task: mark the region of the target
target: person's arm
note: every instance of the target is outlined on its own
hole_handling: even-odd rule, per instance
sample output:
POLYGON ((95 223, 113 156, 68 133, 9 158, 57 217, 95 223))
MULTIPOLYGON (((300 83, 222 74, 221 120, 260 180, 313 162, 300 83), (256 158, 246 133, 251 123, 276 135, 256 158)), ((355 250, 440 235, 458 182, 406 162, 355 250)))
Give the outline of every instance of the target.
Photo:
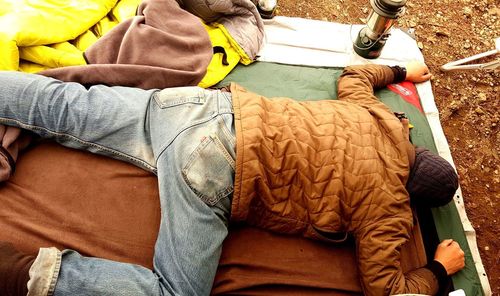
POLYGON ((403 273, 400 260, 401 252, 401 248, 409 239, 410 228, 411 222, 397 218, 390 218, 390 223, 382 224, 378 223, 369 225, 359 231, 356 235, 356 242, 358 263, 358 267, 360 274, 360 281, 365 295, 370 296, 391 295, 408 293, 430 295, 435 295, 439 288, 439 279, 431 269, 424 267, 416 269, 406 273, 403 273))
POLYGON ((444 240, 437 248, 434 259, 425 266, 405 273, 401 268, 401 248, 409 239, 411 224, 408 220, 396 217, 388 217, 386 223, 372 223, 357 231, 356 238, 357 255, 362 287, 365 295, 389 295, 409 293, 414 294, 435 295, 439 289, 440 284, 446 283, 448 276, 462 269, 465 265, 464 254, 459 245, 451 240, 444 240))
POLYGON ((383 65, 359 65, 346 67, 340 77, 338 83, 338 99, 352 102, 367 107, 373 105, 384 106, 374 95, 374 90, 380 88, 384 87, 392 83, 397 83, 405 80, 417 83, 427 81, 432 77, 427 66, 423 63, 414 61, 416 62, 410 62, 403 67, 395 66, 391 67, 383 65))

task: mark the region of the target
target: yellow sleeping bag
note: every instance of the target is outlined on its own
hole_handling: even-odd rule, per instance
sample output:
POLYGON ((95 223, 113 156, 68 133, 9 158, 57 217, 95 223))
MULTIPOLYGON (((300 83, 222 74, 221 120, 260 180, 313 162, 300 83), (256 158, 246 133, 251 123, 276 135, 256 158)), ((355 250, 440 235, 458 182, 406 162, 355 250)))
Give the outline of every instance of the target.
MULTIPOLYGON (((81 65, 87 64, 82 54, 85 50, 120 22, 135 15, 141 0, 0 0, 0 70, 15 70, 33 73, 52 68, 81 65)), ((253 62, 239 45, 222 25, 217 23, 212 23, 205 26, 214 47, 214 55, 205 76, 198 86, 209 87, 219 82, 240 62, 246 65, 253 62)))
POLYGON ((241 62, 242 64, 247 65, 253 62, 235 40, 231 36, 224 26, 218 23, 213 23, 204 26, 208 33, 214 49, 214 55, 207 69, 207 73, 198 85, 201 87, 206 88, 216 84, 224 79, 237 64, 241 62))
POLYGON ((120 21, 125 18, 133 16, 140 0, 122 0, 119 6, 116 0, 0 0, 0 70, 19 70, 33 72, 43 69, 65 66, 86 64, 81 52, 120 21), (61 45, 67 41, 72 41, 75 45, 69 44, 61 45), (108 13, 112 10, 117 12, 110 17, 108 13), (89 34, 94 36, 96 38, 89 38, 89 34), (92 27, 92 32, 88 31, 92 27))

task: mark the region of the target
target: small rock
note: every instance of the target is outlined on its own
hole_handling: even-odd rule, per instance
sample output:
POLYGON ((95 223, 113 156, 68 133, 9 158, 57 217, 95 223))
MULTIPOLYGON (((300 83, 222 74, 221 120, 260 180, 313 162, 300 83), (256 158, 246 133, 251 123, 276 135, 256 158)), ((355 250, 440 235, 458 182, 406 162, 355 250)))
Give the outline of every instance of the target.
POLYGON ((457 111, 460 107, 459 103, 457 101, 453 100, 450 104, 449 107, 452 112, 457 111))
POLYGON ((413 28, 417 26, 418 25, 416 21, 412 20, 410 20, 409 23, 409 27, 413 28))
POLYGON ((363 7, 362 10, 363 13, 366 14, 368 13, 368 8, 367 7, 363 7))
POLYGON ((419 41, 418 43, 417 41, 417 44, 418 48, 422 50, 424 47, 423 43, 419 41))
POLYGON ((480 115, 482 115, 486 113, 479 107, 475 109, 475 112, 480 115))
POLYGON ((433 43, 433 44, 437 42, 437 39, 435 37, 431 36, 429 36, 427 40, 431 43, 433 43))
POLYGON ((488 12, 489 15, 493 15, 500 16, 500 8, 496 7, 489 9, 488 12))
POLYGON ((444 30, 438 30, 434 33, 438 36, 450 37, 450 33, 448 31, 444 30))
POLYGON ((489 251, 490 250, 489 246, 485 246, 484 249, 485 251, 489 251))
POLYGON ((472 13, 472 9, 469 7, 465 7, 463 10, 463 14, 467 16, 470 16, 472 13))
POLYGON ((465 42, 463 46, 465 49, 469 49, 471 46, 471 44, 467 42, 465 42))
POLYGON ((484 102, 487 101, 487 95, 484 93, 479 93, 478 96, 480 102, 484 102))
POLYGON ((475 147, 471 144, 469 144, 468 147, 469 149, 473 149, 471 148, 475 147))

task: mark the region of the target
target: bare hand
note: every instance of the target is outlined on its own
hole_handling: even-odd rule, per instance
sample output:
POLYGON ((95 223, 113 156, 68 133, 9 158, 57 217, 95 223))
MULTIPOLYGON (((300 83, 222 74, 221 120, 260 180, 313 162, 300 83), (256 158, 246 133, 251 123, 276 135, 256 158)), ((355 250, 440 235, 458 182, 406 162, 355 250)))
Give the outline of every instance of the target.
POLYGON ((465 260, 464 253, 457 242, 450 239, 446 239, 440 243, 437 247, 435 254, 434 259, 442 264, 446 270, 448 275, 451 275, 459 271, 465 267, 465 260))
POLYGON ((406 80, 416 83, 424 82, 425 81, 429 80, 432 76, 428 68, 424 63, 416 61, 412 61, 407 64, 406 65, 406 72, 407 70, 406 80))

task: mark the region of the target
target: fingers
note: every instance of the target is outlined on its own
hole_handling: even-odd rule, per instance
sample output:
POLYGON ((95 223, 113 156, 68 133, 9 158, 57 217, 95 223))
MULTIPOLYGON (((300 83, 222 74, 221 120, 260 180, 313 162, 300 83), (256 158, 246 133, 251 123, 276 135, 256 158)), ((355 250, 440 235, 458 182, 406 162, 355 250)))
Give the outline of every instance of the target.
POLYGON ((417 61, 411 61, 406 64, 407 75, 406 78, 407 80, 412 82, 417 83, 423 82, 429 80, 432 76, 430 72, 428 67, 424 63, 417 61))
POLYGON ((423 69, 422 68, 422 72, 417 76, 416 77, 413 82, 417 82, 418 83, 428 81, 432 76, 432 74, 427 71, 423 69))
POLYGON ((431 79, 432 78, 432 74, 430 73, 426 73, 428 74, 424 74, 422 77, 422 81, 421 82, 427 81, 431 79))
POLYGON ((438 247, 445 248, 450 248, 454 250, 459 250, 463 252, 458 242, 457 242, 452 239, 444 239, 438 246, 438 247))
POLYGON ((436 250, 434 259, 442 264, 446 270, 448 275, 454 274, 459 271, 465 267, 465 254, 458 243, 451 239, 446 239, 441 242, 436 250))
POLYGON ((442 246, 440 245, 444 246, 447 246, 454 242, 453 239, 446 239, 442 241, 439 245, 442 246))

